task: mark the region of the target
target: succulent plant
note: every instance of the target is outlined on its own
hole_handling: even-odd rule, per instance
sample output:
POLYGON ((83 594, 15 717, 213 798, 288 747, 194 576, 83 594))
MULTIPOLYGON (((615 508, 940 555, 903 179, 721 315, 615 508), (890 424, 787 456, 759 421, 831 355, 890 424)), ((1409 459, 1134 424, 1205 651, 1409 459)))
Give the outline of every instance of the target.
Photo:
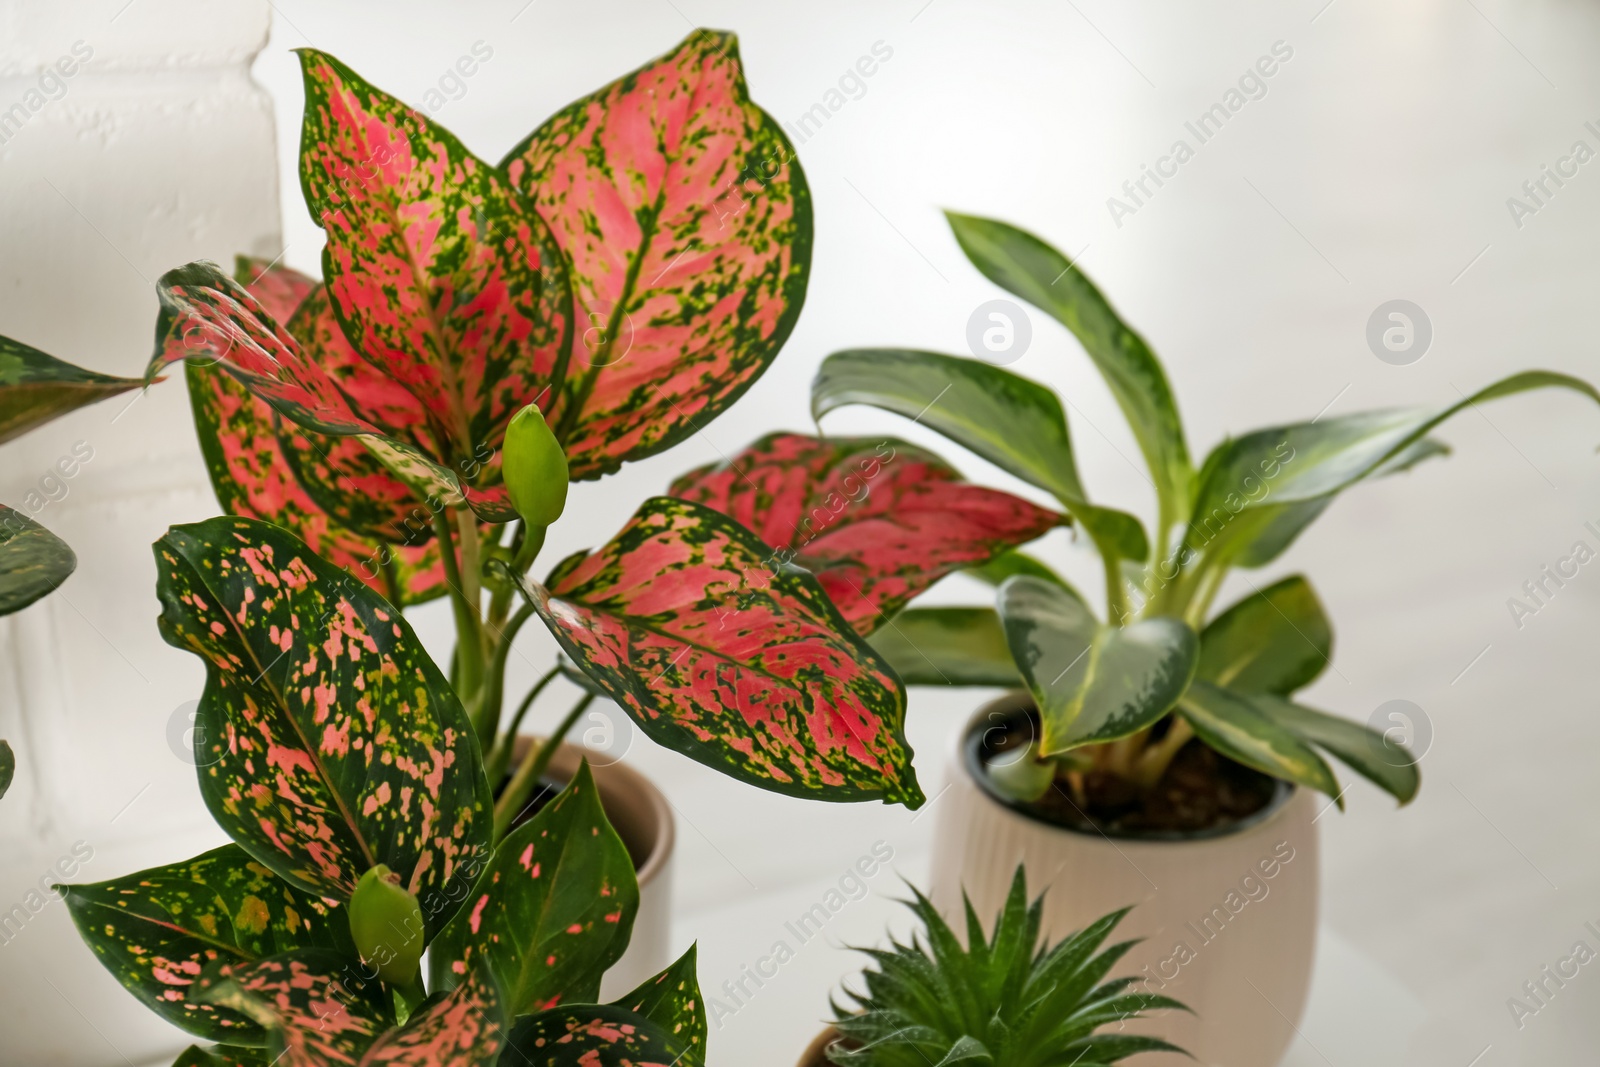
POLYGON ((1018 866, 1005 905, 987 936, 970 902, 963 897, 968 941, 965 948, 926 896, 913 889, 914 900, 906 902, 922 923, 927 943, 915 936, 909 945, 892 940, 889 949, 863 949, 878 967, 864 972, 865 992, 844 991, 851 1005, 832 1004, 841 1038, 827 1050, 830 1061, 843 1067, 953 1067, 961 1063, 994 1067, 1088 1067, 1113 1063, 1140 1052, 1184 1051, 1157 1037, 1126 1033, 1120 1025, 1157 1009, 1187 1009, 1177 1000, 1156 994, 1128 991, 1136 979, 1105 977, 1135 941, 1100 947, 1129 909, 1112 912, 1053 946, 1039 946, 1043 895, 1028 903, 1024 869, 1018 866))

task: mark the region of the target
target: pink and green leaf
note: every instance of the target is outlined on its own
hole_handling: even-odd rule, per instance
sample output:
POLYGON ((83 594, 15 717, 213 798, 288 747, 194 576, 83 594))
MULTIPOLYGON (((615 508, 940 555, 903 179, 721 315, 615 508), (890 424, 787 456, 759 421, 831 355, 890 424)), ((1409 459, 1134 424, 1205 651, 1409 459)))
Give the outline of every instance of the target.
POLYGON ((694 433, 732 404, 770 364, 797 320, 809 279, 812 235, 811 196, 792 147, 775 120, 750 101, 734 35, 698 29, 673 51, 560 111, 509 153, 502 165, 515 185, 535 201, 570 263, 575 326, 557 421, 573 478, 593 478, 670 446, 694 433))
POLYGON ((887 664, 848 626, 811 573, 782 563, 773 549, 723 514, 687 501, 659 497, 648 500, 612 541, 586 557, 575 557, 561 564, 544 585, 524 578, 523 591, 569 657, 657 742, 742 780, 789 795, 842 801, 880 799, 916 807, 923 803, 903 731, 904 692, 887 664))
POLYGON ((8 337, 0 336, 0 445, 77 408, 144 386, 144 380, 105 375, 76 366, 8 337))
POLYGON ((1010 494, 965 483, 954 469, 933 454, 899 440, 878 438, 819 438, 775 432, 727 461, 694 470, 676 481, 668 492, 723 512, 814 574, 847 620, 865 636, 940 579, 956 570, 985 563, 1065 522, 1065 517, 1010 494))
POLYGON ((385 377, 410 391, 426 411, 437 441, 449 443, 448 461, 474 456, 483 444, 497 445, 511 416, 529 403, 548 403, 548 385, 561 376, 572 329, 571 299, 564 263, 545 223, 505 176, 467 151, 452 133, 367 83, 337 59, 311 49, 300 50, 307 99, 299 169, 308 207, 327 235, 323 269, 333 307, 351 342, 385 377))
POLYGON ((264 1048, 218 1045, 203 1048, 192 1044, 183 1051, 173 1063, 172 1067, 272 1067, 272 1060, 264 1048))
POLYGON ((383 1033, 360 1060, 360 1067, 493 1067, 508 1036, 508 1016, 493 978, 476 967, 465 980, 448 993, 435 995, 408 1018, 403 1026, 383 1033))
POLYGON ((520 1019, 511 1034, 509 1049, 515 1056, 507 1058, 519 1067, 699 1067, 703 1060, 688 1043, 645 1017, 613 1005, 576 1005, 559 1007, 520 1019))
POLYGON ((429 935, 438 931, 456 906, 446 886, 474 876, 490 841, 491 805, 476 738, 453 691, 398 611, 371 590, 320 558, 289 532, 259 521, 227 517, 170 529, 155 545, 163 638, 204 659, 208 675, 197 714, 205 749, 197 753, 202 796, 221 827, 259 862, 310 893, 347 900, 361 874, 379 862, 400 874, 406 888, 423 900, 429 935))
POLYGON ((326 950, 300 949, 250 962, 219 961, 210 965, 198 979, 190 996, 248 1018, 268 1033, 267 1048, 276 1067, 355 1067, 377 1038, 394 1024, 388 991, 372 978, 359 961, 326 950))
POLYGON ((708 1028, 703 997, 697 981, 697 945, 692 946, 672 965, 616 1001, 614 1005, 646 1018, 689 1048, 691 1057, 704 1061, 708 1028))
POLYGON ((130 993, 168 1021, 197 1036, 237 1045, 263 1045, 267 1035, 255 1021, 228 1009, 190 998, 188 992, 205 967, 218 960, 247 963, 300 947, 322 947, 355 956, 344 912, 317 897, 301 892, 252 859, 240 846, 230 844, 185 861, 98 883, 59 887, 76 926, 99 960, 130 993))
POLYGON ((595 1000, 603 973, 626 949, 638 903, 638 887, 629 854, 605 815, 586 762, 565 790, 552 802, 502 840, 461 909, 432 945, 431 963, 434 988, 449 988, 480 965, 488 965, 503 991, 511 1015, 542 1010, 564 1002, 595 1000))

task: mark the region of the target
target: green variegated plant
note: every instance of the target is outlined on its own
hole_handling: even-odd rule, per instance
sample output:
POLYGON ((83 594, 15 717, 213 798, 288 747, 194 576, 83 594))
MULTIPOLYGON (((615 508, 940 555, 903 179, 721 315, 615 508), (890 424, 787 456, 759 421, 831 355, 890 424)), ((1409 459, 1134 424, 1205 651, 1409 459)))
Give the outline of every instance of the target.
POLYGON ((996 785, 1031 801, 1063 779, 1081 808, 1084 780, 1111 781, 1117 793, 1149 795, 1191 738, 1247 767, 1342 798, 1342 788, 1323 756, 1330 753, 1405 804, 1420 784, 1414 760, 1390 738, 1293 699, 1330 661, 1333 630, 1307 578, 1283 578, 1213 615, 1213 602, 1228 573, 1272 563, 1346 488, 1448 452, 1430 433, 1453 414, 1493 399, 1551 386, 1600 400, 1592 385, 1546 370, 1518 373, 1441 408, 1378 411, 1279 425, 1223 440, 1195 468, 1165 371, 1144 339, 1125 324, 1081 270, 1043 240, 1003 222, 950 213, 957 241, 984 276, 1058 320, 1078 339, 1126 416, 1150 473, 1156 504, 1152 532, 1134 515, 1093 503, 1078 474, 1063 403, 1048 387, 982 360, 903 349, 856 349, 829 355, 814 381, 812 408, 817 419, 847 405, 870 405, 912 419, 1053 497, 1100 558, 1104 575, 1104 614, 1050 568, 1023 553, 1003 550, 1050 528, 1049 514, 1010 495, 966 485, 951 468, 921 450, 896 443, 892 451, 911 460, 889 475, 862 467, 856 481, 872 485, 859 506, 841 478, 865 442, 778 434, 680 480, 672 492, 733 515, 816 575, 846 615, 910 684, 1027 687, 1038 712, 1029 760, 1007 760, 996 785), (957 566, 999 587, 996 608, 905 606, 936 578, 957 566))
POLYGON ((1136 941, 1101 947, 1128 910, 1107 915, 1054 945, 1041 944, 1042 898, 1028 902, 1024 869, 1019 865, 1003 908, 987 933, 970 902, 965 900, 965 946, 920 891, 908 905, 921 923, 923 936, 905 944, 892 940, 889 949, 864 949, 876 966, 862 974, 862 991, 845 990, 846 1004, 833 1004, 839 1038, 825 1050, 829 1061, 842 1067, 926 1067, 930 1065, 984 1064, 993 1067, 1080 1067, 1114 1064, 1134 1054, 1183 1051, 1158 1037, 1125 1032, 1125 1024, 1158 1010, 1188 1010, 1181 1002, 1158 994, 1131 991, 1134 978, 1107 978, 1115 965, 1136 941))
MULTIPOLYGON (((23 609, 59 587, 76 568, 76 558, 70 547, 35 521, 10 507, 0 504, 0 617, 23 609)), ((8 791, 15 773, 15 755, 8 742, 0 739, 0 798, 8 791)), ((0 351, 4 350, 5 339, 0 338, 0 351)))

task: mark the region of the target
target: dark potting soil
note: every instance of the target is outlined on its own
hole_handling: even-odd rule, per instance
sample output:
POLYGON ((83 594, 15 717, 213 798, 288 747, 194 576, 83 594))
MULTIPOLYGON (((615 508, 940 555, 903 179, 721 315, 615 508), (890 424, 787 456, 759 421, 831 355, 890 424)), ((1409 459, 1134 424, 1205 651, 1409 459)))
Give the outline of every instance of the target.
MULTIPOLYGON (((1182 748, 1153 790, 1141 791, 1124 779, 1099 771, 1087 772, 1082 779, 1087 805, 1081 808, 1066 781, 1058 778, 1051 790, 1037 802, 1017 805, 1048 821, 1073 828, 1134 836, 1201 833, 1218 830, 1257 814, 1271 803, 1277 791, 1275 779, 1228 759, 1195 738, 1182 748)), ((1026 739, 1020 731, 992 740, 991 759, 1004 751, 1007 741, 1026 739)))

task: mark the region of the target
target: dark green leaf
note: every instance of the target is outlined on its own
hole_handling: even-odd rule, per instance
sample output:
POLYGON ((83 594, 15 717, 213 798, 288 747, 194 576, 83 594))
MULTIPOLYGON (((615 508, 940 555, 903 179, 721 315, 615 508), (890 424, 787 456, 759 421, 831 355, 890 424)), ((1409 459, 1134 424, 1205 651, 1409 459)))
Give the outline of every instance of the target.
POLYGON ((1038 383, 981 361, 923 351, 894 349, 861 349, 836 352, 825 359, 811 387, 814 418, 849 404, 866 404, 911 418, 1029 483, 1053 493, 1104 551, 1124 558, 1142 560, 1148 555, 1148 539, 1135 516, 1090 504, 1078 476, 1065 415, 1057 395, 1038 383))
MULTIPOLYGON (((1235 517, 1268 508, 1322 501, 1365 478, 1402 468, 1438 452, 1436 445, 1413 449, 1440 423, 1469 406, 1534 389, 1556 387, 1575 391, 1600 403, 1600 392, 1578 378, 1547 371, 1526 371, 1501 380, 1443 408, 1376 411, 1258 430, 1223 445, 1207 462, 1185 543, 1229 561, 1247 544, 1263 536, 1261 524, 1238 522, 1235 517), (1226 530, 1226 538, 1214 546, 1211 542, 1226 530)), ((1274 540, 1279 551, 1305 523, 1301 522, 1286 538, 1281 530, 1274 540)), ((1255 562, 1271 554, 1256 551, 1255 562)))
POLYGON ((998 616, 991 608, 966 607, 906 608, 871 636, 868 642, 890 663, 905 685, 1018 686, 1022 684, 998 616))
POLYGON ((1268 695, 1259 695, 1250 699, 1257 710, 1304 741, 1323 748, 1394 797, 1403 805, 1413 800, 1420 785, 1420 774, 1415 761, 1406 750, 1365 725, 1268 695))
POLYGON ((1314 788, 1342 802, 1337 780, 1324 760, 1294 733, 1259 711, 1247 697, 1196 678, 1179 703, 1180 711, 1202 741, 1223 755, 1274 777, 1314 788))
POLYGON ((217 1045, 204 1048, 191 1044, 174 1062, 172 1067, 270 1067, 272 1059, 264 1049, 235 1046, 217 1045))
POLYGON ((108 376, 77 367, 8 337, 0 336, 0 445, 42 424, 73 410, 142 386, 144 380, 108 376))
POLYGON ((5 795, 13 781, 15 770, 15 754, 7 742, 0 740, 0 798, 5 795))
POLYGON ((80 934, 102 963, 127 990, 163 1018, 200 1037, 236 1044, 261 1045, 267 1037, 261 1027, 243 1015, 189 998, 187 992, 204 967, 217 960, 247 963, 297 948, 328 948, 354 959, 345 912, 295 888, 255 861, 239 846, 230 844, 185 861, 98 883, 60 887, 80 934))
POLYGON ((697 947, 691 944, 690 949, 668 968, 615 1002, 614 1006, 622 1008, 648 1019, 691 1049, 691 1056, 704 1060, 708 1028, 703 998, 697 980, 697 947))
POLYGON ((999 611, 1011 651, 1039 708, 1042 721, 1041 754, 1048 757, 1087 744, 1119 739, 1155 723, 1173 707, 1194 673, 1198 655, 1198 639, 1179 619, 1148 618, 1122 628, 1103 626, 1083 602, 1056 584, 1027 575, 1009 579, 999 590, 999 611))
POLYGON ((1011 576, 1021 574, 1042 578, 1060 585, 1078 595, 1070 584, 1045 563, 1019 550, 1012 550, 982 565, 965 569, 967 573, 993 586, 997 587, 1011 576))
POLYGON ((586 762, 558 798, 502 840, 459 913, 434 942, 430 963, 434 988, 449 988, 481 960, 488 964, 503 991, 510 1015, 523 1014, 561 1002, 594 1000, 602 974, 626 949, 638 903, 638 887, 629 854, 606 818, 586 762))
POLYGON ((1206 626, 1202 633, 1198 677, 1242 693, 1270 693, 1285 695, 1311 683, 1331 660, 1332 630, 1322 607, 1308 580, 1296 574, 1238 601, 1206 626))
POLYGON ((1068 258, 1038 237, 1004 222, 947 212, 947 217, 959 243, 971 262, 991 281, 1052 315, 1076 336, 1101 373, 1128 420, 1155 482, 1165 530, 1188 514, 1193 491, 1193 474, 1174 395, 1158 360, 1140 335, 1125 325, 1103 295, 1068 258))
POLYGON ((474 876, 490 845, 491 801, 475 735, 453 691, 398 611, 360 582, 316 556, 288 532, 259 521, 227 517, 170 529, 155 545, 163 610, 158 624, 168 643, 204 658, 208 673, 196 720, 205 750, 197 760, 202 794, 218 823, 259 862, 310 892, 346 900, 362 874, 377 863, 386 864, 421 902, 430 935, 448 920, 462 894, 448 885, 474 876))
POLYGON ((0 616, 20 610, 58 588, 75 569, 76 557, 68 545, 32 519, 13 509, 0 504, 0 616))
POLYGON ((502 1062, 515 1067, 699 1067, 700 1061, 689 1045, 650 1020, 613 1005, 574 1005, 559 1007, 520 1019, 511 1032, 509 1051, 502 1062))

